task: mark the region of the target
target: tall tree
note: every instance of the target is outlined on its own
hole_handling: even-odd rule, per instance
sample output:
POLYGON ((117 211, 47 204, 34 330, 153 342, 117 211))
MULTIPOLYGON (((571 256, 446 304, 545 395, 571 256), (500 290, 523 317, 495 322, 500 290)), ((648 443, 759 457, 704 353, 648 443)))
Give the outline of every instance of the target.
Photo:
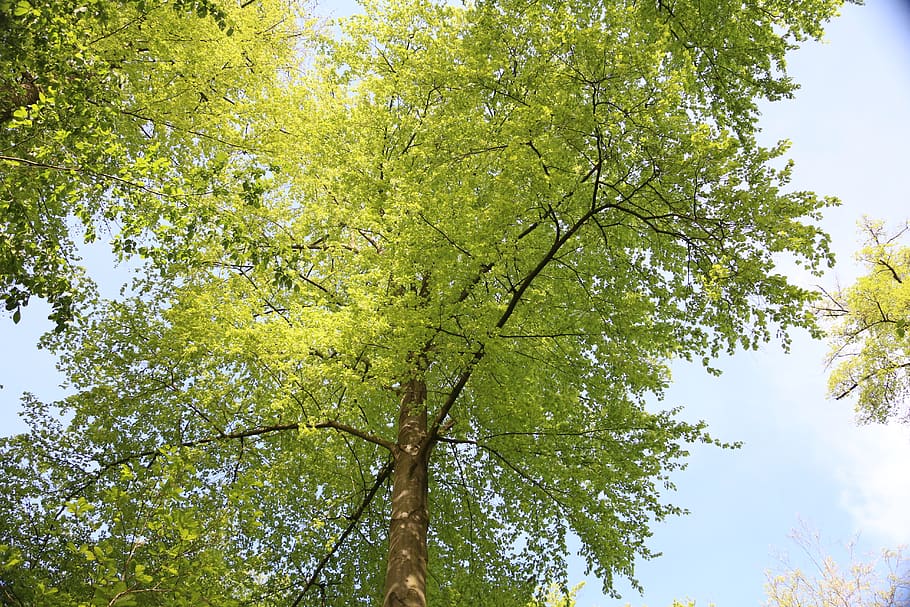
POLYGON ((842 399, 855 396, 858 418, 863 422, 886 422, 893 419, 910 424, 910 410, 907 399, 910 394, 910 340, 907 330, 910 325, 910 248, 901 242, 909 230, 906 224, 890 233, 881 222, 866 219, 864 223, 865 244, 856 257, 866 271, 852 285, 829 293, 821 309, 823 315, 834 321, 829 334, 831 345, 829 363, 832 367, 828 390, 833 398, 842 399))
POLYGON ((713 441, 702 423, 690 424, 647 403, 663 394, 673 358, 710 360, 722 352, 755 347, 793 328, 812 327, 809 294, 775 272, 774 258, 788 253, 815 272, 830 260, 826 235, 811 223, 832 200, 786 189, 791 167, 777 162, 787 145, 763 148, 755 142, 757 101, 789 96, 795 87, 784 72, 785 53, 835 14, 839 0, 712 2, 480 1, 461 7, 411 0, 371 3, 303 65, 257 101, 256 132, 274 134, 256 154, 227 154, 221 159, 242 186, 193 197, 155 235, 168 244, 138 280, 136 297, 100 305, 94 314, 51 340, 75 393, 57 405, 72 415, 66 427, 52 427, 44 405, 31 403, 34 434, 7 440, 3 455, 11 488, 2 497, 10 603, 26 605, 37 587, 60 589, 72 602, 180 604, 198 599, 271 605, 428 604, 524 606, 537 589, 564 580, 570 533, 579 539, 582 557, 612 593, 614 575, 633 577, 635 559, 652 556, 646 544, 652 522, 681 511, 661 498, 692 441, 713 441))

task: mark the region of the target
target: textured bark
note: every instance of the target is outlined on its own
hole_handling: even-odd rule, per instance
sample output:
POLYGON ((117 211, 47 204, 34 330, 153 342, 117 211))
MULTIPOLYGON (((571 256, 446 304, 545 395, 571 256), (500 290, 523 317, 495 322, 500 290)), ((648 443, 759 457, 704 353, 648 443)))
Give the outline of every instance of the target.
POLYGON ((430 449, 427 445, 426 385, 423 381, 415 379, 408 382, 402 395, 393 476, 392 510, 389 534, 389 552, 386 577, 384 607, 427 607, 426 584, 428 562, 427 549, 428 514, 428 458, 430 449))

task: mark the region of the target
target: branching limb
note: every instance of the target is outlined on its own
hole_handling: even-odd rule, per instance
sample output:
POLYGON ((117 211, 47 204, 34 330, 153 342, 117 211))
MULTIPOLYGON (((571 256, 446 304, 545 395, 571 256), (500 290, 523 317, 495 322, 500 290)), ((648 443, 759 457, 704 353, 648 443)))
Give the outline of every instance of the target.
POLYGON ((253 148, 223 139, 201 131, 180 126, 173 122, 166 120, 153 118, 136 112, 120 109, 120 113, 136 118, 143 121, 161 125, 169 129, 181 131, 195 136, 213 141, 241 151, 247 153, 263 152, 267 150, 253 148))
POLYGON ((877 376, 892 373, 900 369, 910 368, 910 363, 902 363, 904 364, 895 365, 882 369, 877 369, 868 373, 859 379, 853 382, 850 386, 834 396, 834 400, 841 400, 849 395, 864 383, 877 376))
POLYGON ((159 197, 169 197, 165 193, 135 182, 130 181, 114 175, 89 170, 81 167, 77 167, 54 165, 30 160, 23 158, 0 155, 0 161, 5 161, 35 168, 40 168, 54 170, 64 172, 71 172, 85 174, 109 180, 126 185, 132 188, 143 191, 159 197))
POLYGON ((844 302, 840 300, 833 294, 828 291, 821 285, 816 285, 816 287, 825 299, 831 303, 831 306, 816 306, 815 309, 818 312, 823 314, 828 317, 840 317, 849 314, 849 309, 845 306, 844 302))
POLYGON ((555 503, 565 510, 569 510, 568 506, 558 497, 554 494, 552 490, 540 481, 529 474, 510 461, 496 449, 486 444, 472 440, 462 439, 456 439, 444 437, 438 437, 439 441, 450 444, 463 444, 470 445, 487 452, 524 480, 536 487, 555 503))
MULTIPOLYGON (((228 440, 240 440, 268 435, 286 431, 296 431, 302 428, 321 429, 332 429, 346 433, 371 443, 384 447, 391 452, 395 448, 392 443, 351 426, 334 420, 311 424, 290 423, 256 427, 231 433, 220 432, 216 435, 200 439, 182 442, 171 446, 190 448, 228 440)), ((149 457, 156 458, 163 453, 162 447, 156 448, 130 454, 100 465, 99 469, 87 480, 71 491, 64 497, 63 503, 54 518, 59 517, 66 508, 65 504, 79 495, 105 475, 110 470, 138 459, 149 457)))
POLYGON ((419 219, 436 232, 452 246, 472 259, 475 257, 469 251, 457 243, 441 229, 435 225, 428 219, 425 216, 421 211, 417 215, 419 219))
POLYGON ((882 265, 890 271, 893 277, 897 282, 902 284, 902 280, 893 266, 883 259, 879 259, 877 263, 880 265, 882 265))
POLYGON ((318 423, 310 426, 317 429, 329 428, 352 435, 366 441, 385 448, 391 452, 395 450, 395 445, 391 442, 366 432, 359 429, 337 421, 330 420, 330 421, 318 423))
MULTIPOLYGON (((527 290, 544 269, 552 262, 563 247, 580 229, 599 214, 616 206, 615 202, 597 205, 592 203, 592 208, 587 212, 556 239, 537 264, 520 282, 514 290, 507 306, 497 322, 496 329, 501 330, 508 322, 527 290)), ((462 392, 474 369, 485 354, 482 343, 462 372, 444 404, 437 413, 427 436, 426 444, 430 444, 439 438, 441 425, 445 422, 452 407, 462 392)), ((655 178, 657 174, 652 174, 649 178, 634 188, 631 193, 623 195, 623 201, 627 201, 635 196, 655 178)), ((597 188, 600 184, 599 175, 599 167, 594 167, 598 175, 597 188)))
POLYGON ((484 356, 484 349, 482 343, 479 348, 475 351, 474 355, 458 378, 455 385, 449 393, 446 400, 435 416, 432 424, 425 440, 421 448, 434 444, 441 437, 443 424, 445 423, 449 413, 469 380, 474 369, 484 356))
POLYGON ((360 520, 376 494, 390 476, 393 469, 393 460, 391 457, 379 472, 373 484, 358 507, 348 518, 350 522, 345 529, 319 561, 303 588, 298 594, 290 607, 297 607, 311 588, 319 585, 317 581, 322 571, 329 561, 343 544, 351 533, 358 525, 360 520))
POLYGON ((653 431, 657 429, 655 426, 624 426, 620 427, 600 427, 587 430, 569 431, 562 431, 545 428, 537 431, 506 431, 484 435, 483 440, 511 436, 538 437, 586 437, 595 436, 601 434, 610 434, 618 432, 649 431, 653 431))
MULTIPOLYGON (((66 508, 65 504, 79 495, 105 475, 108 471, 121 465, 127 464, 135 460, 148 457, 155 458, 162 454, 162 447, 156 448, 130 454, 100 465, 99 469, 87 480, 66 495, 63 500, 63 504, 59 509, 55 517, 59 517, 66 508)), ((192 441, 184 441, 174 446, 181 447, 193 447, 231 439, 242 439, 261 436, 289 430, 299 430, 299 424, 292 423, 267 426, 259 426, 239 432, 227 433, 221 432, 214 436, 192 441)))

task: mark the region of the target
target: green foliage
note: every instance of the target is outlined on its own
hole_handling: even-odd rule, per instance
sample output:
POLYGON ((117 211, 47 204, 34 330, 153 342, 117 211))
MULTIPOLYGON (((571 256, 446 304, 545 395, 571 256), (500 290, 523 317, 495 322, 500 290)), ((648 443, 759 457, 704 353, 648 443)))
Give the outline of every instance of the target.
POLYGON ((867 241, 856 257, 867 272, 853 284, 829 294, 821 313, 834 321, 829 333, 831 344, 829 363, 833 367, 829 381, 829 393, 837 400, 855 395, 858 418, 864 422, 884 422, 895 419, 906 423, 910 421, 910 410, 907 406, 907 398, 910 393, 910 343, 906 334, 910 320, 910 247, 901 244, 901 239, 907 232, 907 225, 889 235, 883 223, 866 219, 863 226, 867 241))
POLYGON ((550 588, 543 600, 537 600, 528 604, 528 607, 575 607, 576 601, 576 593, 583 587, 584 583, 581 583, 566 591, 561 590, 555 586, 550 588))
MULTIPOLYGON (((200 601, 270 605, 366 605, 381 602, 390 507, 389 480, 396 450, 404 387, 417 380, 426 386, 430 480, 429 595, 434 605, 526 606, 547 582, 564 586, 569 533, 578 537, 587 566, 612 593, 614 576, 634 577, 635 560, 653 556, 647 545, 652 523, 682 512, 664 498, 692 442, 716 443, 703 424, 682 422, 677 409, 657 410, 674 358, 709 362, 723 352, 755 347, 794 328, 814 328, 806 307, 813 297, 775 271, 774 259, 787 254, 815 272, 830 262, 827 237, 812 222, 832 200, 787 189, 791 166, 778 162, 787 145, 764 148, 755 142, 755 102, 787 95, 794 88, 782 71, 785 52, 795 40, 818 35, 838 1, 699 3, 478 1, 463 8, 414 0, 370 4, 294 70, 241 106, 214 100, 206 137, 195 138, 198 89, 188 85, 181 113, 165 115, 123 172, 99 171, 146 187, 107 185, 102 202, 78 195, 89 220, 101 209, 119 218, 118 247, 148 257, 132 297, 106 302, 46 343, 58 352, 74 393, 59 404, 69 422, 59 428, 32 402, 34 434, 5 443, 4 476, 13 487, 2 510, 17 512, 0 532, 13 575, 3 588, 29 606, 39 582, 77 603, 123 598, 171 605, 200 601), (243 152, 211 143, 238 137, 248 135, 243 152)), ((221 63, 214 46, 171 48, 162 37, 157 53, 185 52, 194 78, 221 63)), ((179 75, 164 62, 145 73, 148 96, 179 75)), ((281 66, 264 60, 245 72, 268 80, 281 66)), ((230 37, 208 11, 219 46, 230 37)))
POLYGON ((80 446, 59 439, 61 429, 36 406, 31 413, 41 419, 41 433, 4 440, 0 450, 5 457, 14 452, 20 461, 9 469, 17 475, 7 480, 12 491, 1 496, 5 518, 0 549, 3 571, 0 593, 4 605, 81 606, 108 605, 191 605, 207 601, 236 606, 238 594, 223 591, 231 584, 239 584, 255 571, 255 563, 233 561, 221 536, 231 532, 222 513, 224 500, 212 495, 187 495, 182 488, 187 477, 197 473, 192 465, 193 453, 174 449, 160 451, 142 468, 123 463, 109 469, 118 484, 97 488, 85 468, 89 458, 73 456, 80 446), (80 474, 74 489, 66 475, 80 474))
POLYGON ((59 329, 72 318, 90 289, 78 264, 77 244, 96 240, 99 230, 116 238, 114 249, 121 254, 136 253, 136 238, 147 228, 168 220, 162 210, 184 207, 216 184, 208 164, 219 152, 243 150, 254 144, 246 132, 251 105, 278 76, 275 66, 294 52, 292 18, 282 3, 264 0, 238 6, 218 0, 51 0, 33 4, 26 0, 0 2, 0 163, 0 296, 16 322, 31 296, 47 298, 59 329))

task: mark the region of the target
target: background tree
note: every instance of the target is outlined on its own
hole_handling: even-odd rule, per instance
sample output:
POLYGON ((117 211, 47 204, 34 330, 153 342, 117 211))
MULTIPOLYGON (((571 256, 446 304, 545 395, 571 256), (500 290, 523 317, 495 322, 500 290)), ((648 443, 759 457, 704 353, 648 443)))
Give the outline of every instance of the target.
POLYGON ((0 4, 0 234, 0 296, 16 322, 31 296, 46 298, 52 307, 51 318, 61 326, 74 315, 74 303, 88 294, 77 254, 78 241, 93 242, 99 229, 112 236, 117 254, 131 254, 159 242, 139 239, 145 229, 154 225, 184 226, 182 216, 189 202, 203 193, 239 180, 225 174, 224 155, 256 147, 248 118, 257 114, 251 107, 267 85, 280 76, 279 68, 289 65, 296 46, 298 26, 288 8, 270 0, 237 4, 210 0, 49 0, 32 4, 29 0, 3 0, 0 4))
POLYGON ((12 563, 5 591, 12 604, 33 604, 32 588, 54 588, 76 602, 180 604, 192 600, 284 605, 427 604, 526 606, 538 589, 564 581, 570 533, 577 537, 586 563, 612 593, 614 575, 633 577, 635 559, 650 557, 650 524, 681 511, 661 498, 692 441, 714 442, 702 423, 690 424, 649 404, 667 387, 671 359, 703 360, 763 343, 794 328, 813 327, 807 307, 813 296, 776 273, 774 259, 786 253, 815 272, 830 261, 826 236, 811 223, 832 200, 786 189, 792 167, 777 162, 787 146, 764 148, 755 143, 756 101, 788 96, 795 87, 783 71, 785 53, 836 13, 838 1, 768 2, 482 2, 459 7, 416 1, 372 4, 335 38, 321 39, 318 53, 258 98, 255 129, 269 145, 222 157, 240 186, 196 193, 157 226, 150 264, 137 277, 136 296, 99 304, 94 314, 46 342, 58 350, 75 394, 56 405, 72 416, 65 428, 53 428, 41 403, 30 403, 34 433, 3 443, 5 475, 15 487, 4 496, 0 539, 12 563))
POLYGON ((867 271, 854 284, 829 294, 821 313, 835 321, 828 335, 832 345, 828 361, 832 368, 829 385, 831 396, 838 400, 855 395, 858 418, 864 422, 897 420, 906 423, 910 422, 910 410, 907 406, 907 398, 910 393, 910 338, 907 333, 910 322, 910 248, 901 243, 909 228, 906 224, 890 233, 881 222, 866 219, 862 226, 867 241, 856 257, 867 271))
POLYGON ((794 566, 787 560, 782 561, 782 571, 769 571, 767 577, 767 607, 825 607, 832 606, 855 607, 905 607, 910 604, 910 564, 900 550, 884 550, 878 557, 867 560, 860 559, 855 553, 852 545, 847 545, 848 562, 843 566, 822 548, 819 534, 803 529, 793 534, 793 539, 811 566, 808 572, 794 566))

